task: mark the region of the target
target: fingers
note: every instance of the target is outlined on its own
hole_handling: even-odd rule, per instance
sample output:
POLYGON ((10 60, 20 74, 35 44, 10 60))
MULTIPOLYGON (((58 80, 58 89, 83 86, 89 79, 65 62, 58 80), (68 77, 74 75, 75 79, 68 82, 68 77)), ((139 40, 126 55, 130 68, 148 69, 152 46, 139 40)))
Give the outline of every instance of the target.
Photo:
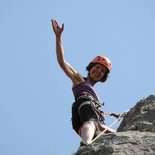
POLYGON ((55 22, 57 21, 52 19, 51 21, 52 23, 53 28, 59 27, 57 22, 55 22))
POLYGON ((64 29, 64 24, 63 22, 62 27, 60 27, 56 20, 53 19, 51 20, 53 28, 63 29, 62 30, 63 32, 64 29))
POLYGON ((58 27, 59 27, 59 26, 56 20, 53 20, 55 26, 58 27))
POLYGON ((52 26, 54 31, 54 20, 51 20, 52 26))
POLYGON ((62 32, 64 29, 64 22, 62 25, 62 32))

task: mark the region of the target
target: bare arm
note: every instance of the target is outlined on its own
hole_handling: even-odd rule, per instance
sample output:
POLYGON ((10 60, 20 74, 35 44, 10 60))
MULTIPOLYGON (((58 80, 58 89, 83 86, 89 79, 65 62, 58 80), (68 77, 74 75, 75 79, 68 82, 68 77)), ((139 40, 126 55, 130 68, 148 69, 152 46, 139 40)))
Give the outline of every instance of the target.
POLYGON ((57 59, 59 64, 62 69, 71 80, 72 80, 74 86, 75 85, 79 83, 79 82, 83 82, 84 81, 82 77, 77 73, 69 63, 65 60, 64 56, 64 52, 62 44, 62 33, 64 29, 64 24, 62 24, 62 27, 59 26, 56 20, 52 20, 51 22, 52 22, 53 29, 55 33, 56 39, 56 51, 57 59))
POLYGON ((103 113, 103 116, 106 116, 104 117, 109 116, 113 116, 117 118, 118 120, 121 116, 121 114, 110 113, 112 114, 103 113))

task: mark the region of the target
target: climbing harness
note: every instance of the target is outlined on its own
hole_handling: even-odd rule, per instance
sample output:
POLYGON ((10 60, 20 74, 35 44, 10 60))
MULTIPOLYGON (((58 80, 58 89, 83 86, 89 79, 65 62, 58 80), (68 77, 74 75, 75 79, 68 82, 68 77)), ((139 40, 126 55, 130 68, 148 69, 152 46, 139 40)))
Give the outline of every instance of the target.
MULTIPOLYGON (((91 95, 82 95, 76 99, 78 100, 76 101, 86 100, 87 101, 91 101, 92 105, 98 109, 102 107, 100 106, 102 106, 106 103, 103 103, 105 102, 101 103, 98 101, 94 99, 93 98, 91 95)), ((82 104, 78 107, 82 107, 83 105, 82 104)))
POLYGON ((83 105, 89 105, 87 104, 91 105, 92 109, 96 114, 98 118, 98 121, 102 124, 104 124, 104 118, 102 114, 104 113, 100 110, 101 106, 105 105, 104 104, 104 103, 105 102, 101 103, 98 101, 93 99, 91 95, 84 95, 80 96, 77 100, 78 101, 84 100, 87 101, 91 101, 89 102, 84 102, 81 104, 80 105, 78 108, 78 114, 79 112, 81 107, 85 106, 83 105))
POLYGON ((78 133, 79 133, 79 129, 82 125, 82 123, 80 119, 79 112, 81 107, 85 105, 91 105, 91 108, 96 110, 97 112, 98 110, 98 115, 100 115, 100 122, 103 123, 104 123, 104 118, 102 115, 103 119, 101 117, 102 113, 101 110, 99 110, 101 106, 102 104, 103 106, 103 104, 99 102, 94 100, 92 96, 91 98, 91 95, 84 94, 80 96, 79 96, 72 105, 72 119, 71 117, 72 125, 73 129, 78 133), (87 101, 89 102, 86 102, 87 101))

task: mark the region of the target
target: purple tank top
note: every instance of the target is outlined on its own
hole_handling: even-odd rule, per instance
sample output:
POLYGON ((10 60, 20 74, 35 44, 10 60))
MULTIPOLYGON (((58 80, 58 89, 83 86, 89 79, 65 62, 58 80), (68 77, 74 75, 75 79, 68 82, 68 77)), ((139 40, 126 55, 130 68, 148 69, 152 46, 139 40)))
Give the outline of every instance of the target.
POLYGON ((86 95, 90 96, 95 100, 99 101, 99 98, 96 92, 92 86, 87 79, 85 82, 81 83, 78 85, 72 88, 73 93, 75 98, 75 100, 82 95, 86 95))

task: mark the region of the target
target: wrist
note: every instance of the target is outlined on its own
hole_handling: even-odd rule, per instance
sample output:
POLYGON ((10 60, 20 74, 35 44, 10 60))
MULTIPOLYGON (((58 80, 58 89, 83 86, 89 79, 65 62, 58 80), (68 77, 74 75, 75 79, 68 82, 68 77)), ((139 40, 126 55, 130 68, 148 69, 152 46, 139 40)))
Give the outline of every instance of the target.
POLYGON ((56 39, 61 39, 61 35, 62 37, 61 33, 59 34, 55 34, 56 39))
POLYGON ((61 35, 56 35, 56 42, 61 42, 62 40, 62 39, 61 35))

